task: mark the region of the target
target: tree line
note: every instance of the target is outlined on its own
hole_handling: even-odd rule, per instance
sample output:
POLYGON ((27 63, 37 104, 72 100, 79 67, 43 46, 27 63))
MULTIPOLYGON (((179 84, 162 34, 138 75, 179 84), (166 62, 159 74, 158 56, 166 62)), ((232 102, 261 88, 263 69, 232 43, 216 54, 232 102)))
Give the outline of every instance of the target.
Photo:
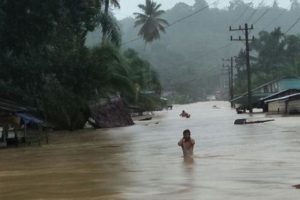
POLYGON ((89 108, 89 102, 96 101, 101 98, 109 98, 114 95, 121 96, 128 105, 147 106, 152 109, 156 102, 149 97, 142 95, 144 91, 154 91, 156 95, 160 95, 161 87, 158 75, 151 66, 149 62, 139 56, 137 52, 131 49, 121 49, 121 33, 119 25, 113 15, 109 10, 110 6, 120 7, 118 0, 59 0, 55 1, 49 0, 20 0, 16 1, 0 1, 0 8, 0 98, 11 100, 21 104, 37 108, 37 112, 45 119, 53 123, 56 127, 71 130, 82 128, 90 115, 89 108), (101 32, 98 36, 102 42, 92 47, 86 47, 87 33, 94 31, 96 27, 101 28, 101 32))
MULTIPOLYGON (((251 46, 252 53, 251 54, 251 62, 252 80, 253 88, 270 81, 284 77, 291 76, 300 76, 300 35, 291 35, 285 34, 279 27, 274 29, 275 30, 270 32, 266 31, 259 32, 259 37, 252 41, 251 46)), ((247 71, 245 65, 245 51, 241 50, 236 58, 235 91, 236 95, 241 94, 247 91, 247 71)))
MULTIPOLYGON (((259 32, 263 31, 272 32, 276 27, 280 27, 283 34, 299 17, 300 10, 299 1, 295 0, 291 2, 291 7, 288 9, 280 7, 277 0, 271 5, 261 4, 257 6, 248 1, 238 0, 231 0, 229 4, 226 8, 218 8, 204 0, 196 0, 194 4, 190 5, 183 3, 178 3, 172 8, 165 11, 164 17, 172 26, 166 28, 166 34, 162 34, 159 40, 153 42, 145 47, 144 40, 138 40, 127 43, 124 47, 129 47, 138 51, 140 55, 151 63, 160 76, 160 80, 165 94, 178 103, 182 103, 205 100, 207 95, 216 93, 214 92, 220 89, 221 82, 220 78, 222 67, 222 58, 226 58, 237 55, 244 44, 237 42, 230 42, 230 37, 229 26, 235 27, 242 26, 246 23, 254 25, 254 29, 250 34, 259 39, 259 32), (193 16, 180 20, 181 19, 191 15, 193 16)), ((135 38, 140 29, 134 29, 135 18, 128 17, 120 21, 121 29, 125 43, 135 38)), ((300 31, 300 26, 296 25, 289 33, 294 35, 300 31)), ((87 44, 92 46, 92 41, 96 40, 93 34, 89 34, 87 44)))

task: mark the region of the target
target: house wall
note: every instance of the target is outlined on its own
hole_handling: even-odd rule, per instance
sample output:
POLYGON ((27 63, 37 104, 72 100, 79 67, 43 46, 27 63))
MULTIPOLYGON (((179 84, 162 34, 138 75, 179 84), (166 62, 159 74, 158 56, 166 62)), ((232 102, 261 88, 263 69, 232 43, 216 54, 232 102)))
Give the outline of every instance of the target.
POLYGON ((256 91, 254 92, 256 93, 260 93, 265 94, 267 93, 271 94, 279 92, 279 86, 278 82, 273 82, 275 83, 271 83, 262 87, 256 91))
POLYGON ((286 102, 282 101, 276 101, 272 102, 269 102, 268 105, 268 112, 279 113, 286 113, 286 102))
POLYGON ((293 100, 288 102, 288 106, 287 110, 288 108, 288 113, 300 113, 300 99, 296 100, 293 100))

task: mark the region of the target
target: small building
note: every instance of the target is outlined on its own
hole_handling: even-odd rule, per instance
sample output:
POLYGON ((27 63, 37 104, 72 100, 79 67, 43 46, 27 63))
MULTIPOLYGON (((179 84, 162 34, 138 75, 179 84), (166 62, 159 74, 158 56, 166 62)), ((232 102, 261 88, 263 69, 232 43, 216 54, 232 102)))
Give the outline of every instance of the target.
POLYGON ((285 90, 268 96, 264 98, 262 98, 260 99, 261 103, 263 106, 263 110, 264 112, 268 112, 269 111, 268 108, 268 104, 266 102, 269 100, 276 99, 290 95, 298 93, 300 93, 300 89, 287 89, 289 90, 285 90))
POLYGON ((11 101, 0 99, 0 131, 1 129, 0 138, 0 147, 5 147, 9 145, 17 145, 21 143, 31 144, 36 143, 41 144, 42 137, 45 137, 47 144, 48 142, 48 137, 47 132, 43 132, 44 133, 42 136, 42 130, 45 126, 43 121, 37 118, 30 114, 29 114, 32 110, 32 108, 28 108, 18 105, 11 101))
MULTIPOLYGON (((260 86, 253 89, 252 90, 252 107, 255 108, 264 108, 264 101, 262 101, 262 99, 278 94, 278 93, 290 90, 300 90, 300 78, 298 77, 282 77, 284 78, 277 79, 266 83, 261 85, 260 86)), ((231 101, 235 106, 237 108, 239 107, 244 109, 248 107, 248 92, 247 92, 243 94, 231 100, 231 101)))
POLYGON ((272 113, 291 114, 300 113, 300 93, 295 93, 297 94, 293 94, 277 98, 270 99, 265 101, 266 106, 267 104, 268 112, 272 113))

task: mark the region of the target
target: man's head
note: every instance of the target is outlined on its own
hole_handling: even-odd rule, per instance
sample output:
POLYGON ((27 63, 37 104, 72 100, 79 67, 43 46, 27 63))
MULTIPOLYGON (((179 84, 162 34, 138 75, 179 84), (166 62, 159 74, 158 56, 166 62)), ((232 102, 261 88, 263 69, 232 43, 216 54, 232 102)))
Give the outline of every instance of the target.
POLYGON ((183 135, 184 139, 189 140, 190 138, 190 134, 191 134, 189 129, 187 129, 183 131, 183 135))

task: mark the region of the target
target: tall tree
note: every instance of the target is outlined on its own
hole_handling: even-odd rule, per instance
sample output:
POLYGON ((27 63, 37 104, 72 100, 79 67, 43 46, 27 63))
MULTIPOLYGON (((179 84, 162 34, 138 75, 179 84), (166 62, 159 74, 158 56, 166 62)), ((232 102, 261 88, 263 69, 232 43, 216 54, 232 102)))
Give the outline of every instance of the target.
POLYGON ((291 10, 298 10, 300 8, 300 4, 298 0, 290 0, 291 4, 291 10))
MULTIPOLYGON (((48 121, 52 122, 57 128, 75 129, 82 128, 90 115, 88 105, 91 100, 97 100, 101 97, 105 97, 117 93, 131 95, 131 82, 127 74, 120 50, 112 46, 104 46, 93 49, 85 48, 85 40, 87 33, 94 30, 99 24, 105 15, 100 6, 100 0, 62 0, 56 1, 20 0, 18 1, 0 1, 0 97, 37 108, 38 112, 48 121)), ((116 36, 111 32, 110 36, 113 40, 116 36)), ((113 19, 112 14, 108 15, 113 19)))
POLYGON ((106 42, 105 41, 113 39, 113 44, 114 43, 118 45, 119 45, 120 41, 120 33, 118 25, 114 22, 117 21, 110 15, 109 10, 110 5, 111 5, 117 8, 120 8, 119 0, 101 0, 101 3, 104 4, 104 14, 102 14, 100 22, 101 23, 102 31, 102 43, 106 42), (117 41, 117 43, 115 42, 114 41, 117 41), (114 39, 117 38, 117 40, 114 39))
POLYGON ((260 66, 260 68, 265 70, 269 72, 270 73, 276 72, 277 71, 275 70, 285 65, 284 64, 285 59, 284 57, 284 53, 286 45, 285 37, 280 28, 275 28, 273 32, 269 33, 265 31, 263 31, 259 33, 259 39, 255 40, 256 41, 252 43, 253 45, 253 49, 258 52, 258 63, 260 66))
POLYGON ((274 0, 273 5, 272 7, 275 8, 279 8, 277 0, 274 0))
POLYGON ((249 4, 246 3, 242 0, 231 0, 229 3, 229 10, 231 11, 233 10, 237 10, 242 9, 242 10, 246 7, 251 6, 249 2, 249 4))
POLYGON ((100 24, 102 31, 102 44, 106 43, 108 41, 113 44, 117 46, 120 46, 121 42, 121 32, 120 28, 116 19, 112 14, 108 13, 109 14, 102 13, 100 19, 100 24))
POLYGON ((200 9, 208 6, 208 3, 204 0, 195 0, 194 6, 193 7, 197 9, 200 9))
POLYGON ((137 6, 144 12, 142 13, 134 13, 134 15, 136 15, 135 27, 140 26, 142 27, 139 31, 138 35, 142 37, 146 43, 151 42, 155 40, 160 38, 160 32, 165 32, 165 28, 168 24, 168 22, 164 19, 159 17, 166 12, 162 10, 159 10, 161 6, 161 4, 157 4, 157 3, 151 0, 146 0, 145 5, 141 4, 137 6))
POLYGON ((104 4, 104 8, 105 14, 108 14, 109 10, 110 4, 115 7, 118 8, 120 8, 120 5, 119 0, 102 0, 102 1, 104 4))

